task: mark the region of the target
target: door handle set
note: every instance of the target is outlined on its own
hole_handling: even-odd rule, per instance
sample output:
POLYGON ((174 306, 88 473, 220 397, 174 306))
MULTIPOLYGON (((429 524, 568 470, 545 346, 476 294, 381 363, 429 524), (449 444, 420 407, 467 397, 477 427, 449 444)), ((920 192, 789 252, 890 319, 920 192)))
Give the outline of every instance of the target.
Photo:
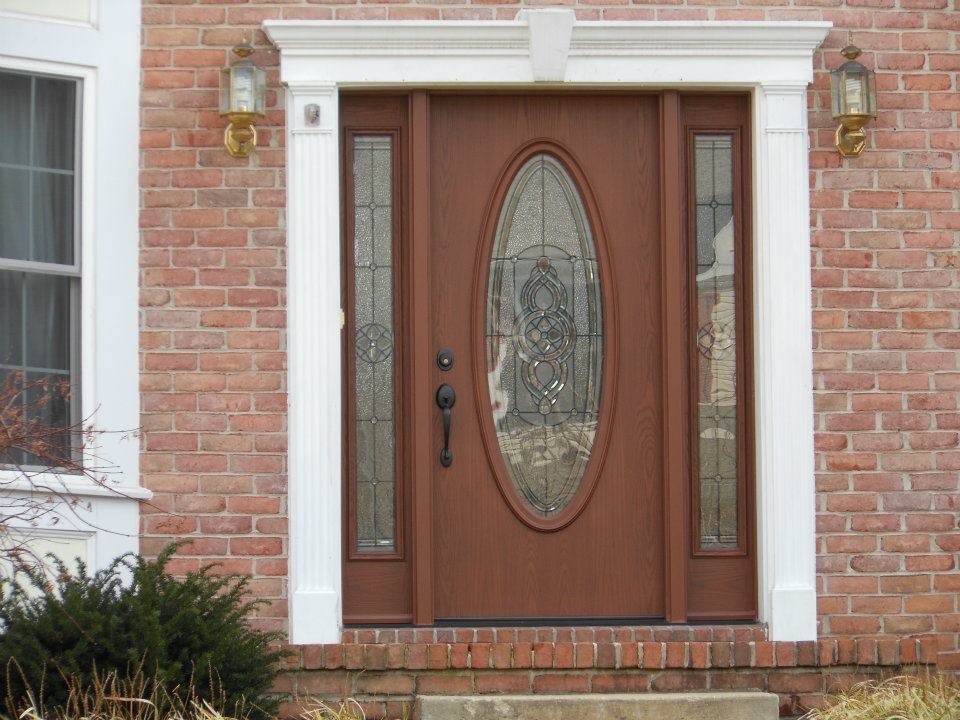
POLYGON ((438 389, 436 396, 436 402, 438 406, 442 411, 443 416, 444 442, 442 450, 440 452, 440 462, 443 467, 449 467, 452 463, 452 453, 450 449, 450 438, 452 419, 452 409, 456 400, 456 395, 452 386, 444 382, 438 389))

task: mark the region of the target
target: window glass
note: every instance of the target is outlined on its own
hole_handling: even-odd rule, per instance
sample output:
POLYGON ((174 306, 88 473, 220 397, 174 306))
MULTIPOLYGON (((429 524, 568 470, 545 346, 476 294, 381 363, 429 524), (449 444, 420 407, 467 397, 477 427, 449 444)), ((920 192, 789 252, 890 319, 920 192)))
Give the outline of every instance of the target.
MULTIPOLYGON (((76 199, 77 85, 76 81, 0 70, 0 117, 14 141, 0 144, 0 384, 19 393, 13 406, 23 409, 27 421, 37 421, 43 428, 67 427, 77 422, 78 361, 80 270, 76 253, 76 199)), ((36 460, 23 448, 0 460, 0 464, 36 464, 36 460)), ((54 445, 69 453, 69 437, 55 437, 54 445)))
POLYGON ((0 110, 0 127, 4 128, 5 137, 4 142, 0 143, 0 162, 26 165, 29 161, 31 130, 30 118, 32 79, 30 75, 0 72, 0 110))

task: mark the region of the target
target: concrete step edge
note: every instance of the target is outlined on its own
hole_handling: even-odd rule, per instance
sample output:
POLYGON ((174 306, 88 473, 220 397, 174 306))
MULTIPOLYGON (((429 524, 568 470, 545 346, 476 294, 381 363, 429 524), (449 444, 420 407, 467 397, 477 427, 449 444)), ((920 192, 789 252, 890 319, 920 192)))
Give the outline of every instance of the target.
POLYGON ((775 694, 759 692, 718 691, 714 692, 643 693, 633 694, 506 695, 462 696, 418 696, 416 704, 416 718, 422 720, 777 720, 779 700, 775 694))

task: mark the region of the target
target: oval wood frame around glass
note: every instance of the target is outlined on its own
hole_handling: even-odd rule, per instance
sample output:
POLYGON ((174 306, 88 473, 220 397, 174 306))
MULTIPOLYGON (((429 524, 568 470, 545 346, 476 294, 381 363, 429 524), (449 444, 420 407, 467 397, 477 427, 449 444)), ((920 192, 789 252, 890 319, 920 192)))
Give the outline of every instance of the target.
POLYGON ((535 141, 520 148, 501 172, 485 216, 477 257, 474 284, 473 363, 476 404, 485 452, 500 493, 514 514, 530 528, 544 532, 557 531, 573 522, 585 508, 596 487, 606 454, 617 381, 617 314, 615 297, 606 279, 611 276, 605 235, 596 200, 578 164, 567 150, 553 142, 535 141), (582 210, 591 232, 595 250, 601 307, 603 336, 598 373, 601 379, 597 408, 597 430, 577 488, 562 510, 549 517, 537 515, 515 489, 494 424, 491 393, 488 380, 487 341, 488 297, 492 257, 498 238, 500 221, 511 189, 526 165, 539 155, 547 155, 564 170, 582 204, 582 210))

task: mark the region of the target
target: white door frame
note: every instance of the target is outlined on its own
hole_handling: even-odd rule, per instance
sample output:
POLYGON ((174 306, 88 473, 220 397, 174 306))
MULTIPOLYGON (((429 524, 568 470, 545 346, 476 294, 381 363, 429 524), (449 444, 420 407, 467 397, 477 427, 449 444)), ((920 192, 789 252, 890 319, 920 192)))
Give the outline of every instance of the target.
POLYGON ((753 93, 754 325, 759 606, 772 640, 811 640, 816 638, 814 453, 808 157, 806 90, 812 79, 812 56, 832 24, 825 22, 602 22, 576 20, 572 9, 524 10, 515 21, 266 21, 263 28, 281 52, 281 80, 287 86, 289 495, 290 639, 297 644, 339 642, 342 623, 341 580, 341 291, 338 88, 407 86, 482 87, 520 86, 745 89, 753 93))

